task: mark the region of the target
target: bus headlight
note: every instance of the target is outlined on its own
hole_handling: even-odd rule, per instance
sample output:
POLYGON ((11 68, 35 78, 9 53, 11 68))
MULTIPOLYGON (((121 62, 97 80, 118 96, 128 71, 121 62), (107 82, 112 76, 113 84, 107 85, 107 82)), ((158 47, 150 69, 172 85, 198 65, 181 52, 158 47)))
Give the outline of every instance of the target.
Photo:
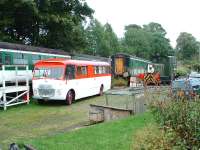
POLYGON ((33 89, 33 94, 36 95, 37 95, 37 89, 33 89))

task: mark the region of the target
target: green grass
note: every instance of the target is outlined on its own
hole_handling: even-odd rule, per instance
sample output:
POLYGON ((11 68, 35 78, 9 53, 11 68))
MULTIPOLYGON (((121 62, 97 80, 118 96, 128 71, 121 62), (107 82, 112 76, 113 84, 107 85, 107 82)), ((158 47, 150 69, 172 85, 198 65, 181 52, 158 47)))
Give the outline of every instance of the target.
POLYGON ((84 123, 88 121, 88 117, 89 105, 91 103, 104 103, 104 97, 92 97, 85 99, 81 100, 69 106, 61 102, 57 102, 47 103, 43 105, 40 105, 35 102, 32 102, 28 105, 21 105, 10 107, 6 111, 0 110, 0 148, 8 149, 8 145, 21 139, 27 139, 39 137, 49 135, 56 134, 65 131, 67 131, 74 127, 84 123))
POLYGON ((38 138, 23 142, 30 144, 37 149, 42 150, 50 149, 53 150, 68 150, 66 149, 75 150, 80 150, 78 149, 85 150, 127 150, 131 149, 134 138, 133 136, 135 132, 142 128, 148 124, 154 122, 153 117, 150 113, 140 114, 142 115, 133 116, 128 118, 110 122, 100 124, 76 130, 69 132, 58 134, 57 135, 38 138))

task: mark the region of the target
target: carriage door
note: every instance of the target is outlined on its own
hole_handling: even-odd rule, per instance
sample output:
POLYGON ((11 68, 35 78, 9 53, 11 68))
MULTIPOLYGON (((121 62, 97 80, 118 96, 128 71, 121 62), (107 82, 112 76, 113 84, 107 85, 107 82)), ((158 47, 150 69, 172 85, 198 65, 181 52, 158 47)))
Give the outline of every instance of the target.
POLYGON ((122 75, 124 71, 124 59, 122 58, 116 58, 115 61, 115 73, 118 75, 122 75))

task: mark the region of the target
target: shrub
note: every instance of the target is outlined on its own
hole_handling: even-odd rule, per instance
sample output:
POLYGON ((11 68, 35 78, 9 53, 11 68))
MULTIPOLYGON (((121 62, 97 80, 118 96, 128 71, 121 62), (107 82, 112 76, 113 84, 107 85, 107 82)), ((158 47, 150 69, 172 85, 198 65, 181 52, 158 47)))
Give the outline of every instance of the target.
POLYGON ((175 132, 177 136, 181 138, 182 143, 184 144, 187 149, 196 149, 200 148, 200 101, 190 101, 186 100, 178 101, 172 100, 170 101, 158 101, 151 104, 151 109, 154 114, 157 121, 163 128, 165 130, 171 129, 175 132))
POLYGON ((158 128, 158 126, 156 125, 150 124, 142 130, 139 130, 134 136, 134 140, 135 138, 132 149, 135 150, 145 150, 162 149, 166 150, 177 149, 185 150, 184 145, 182 145, 180 141, 181 141, 179 137, 178 139, 175 134, 176 133, 171 130, 168 130, 166 133, 162 128, 158 128))
POLYGON ((189 73, 189 69, 186 67, 179 67, 176 71, 177 76, 185 76, 189 73))
POLYGON ((113 78, 112 81, 112 87, 117 86, 128 86, 128 79, 120 78, 113 78))

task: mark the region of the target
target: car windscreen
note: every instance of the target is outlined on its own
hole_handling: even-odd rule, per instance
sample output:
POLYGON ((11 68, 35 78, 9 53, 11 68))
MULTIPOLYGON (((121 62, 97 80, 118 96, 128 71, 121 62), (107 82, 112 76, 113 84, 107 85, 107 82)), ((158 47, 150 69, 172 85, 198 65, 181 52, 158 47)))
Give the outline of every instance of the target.
POLYGON ((48 78, 57 79, 61 79, 63 77, 64 73, 64 68, 62 67, 36 67, 34 71, 34 78, 48 78))

